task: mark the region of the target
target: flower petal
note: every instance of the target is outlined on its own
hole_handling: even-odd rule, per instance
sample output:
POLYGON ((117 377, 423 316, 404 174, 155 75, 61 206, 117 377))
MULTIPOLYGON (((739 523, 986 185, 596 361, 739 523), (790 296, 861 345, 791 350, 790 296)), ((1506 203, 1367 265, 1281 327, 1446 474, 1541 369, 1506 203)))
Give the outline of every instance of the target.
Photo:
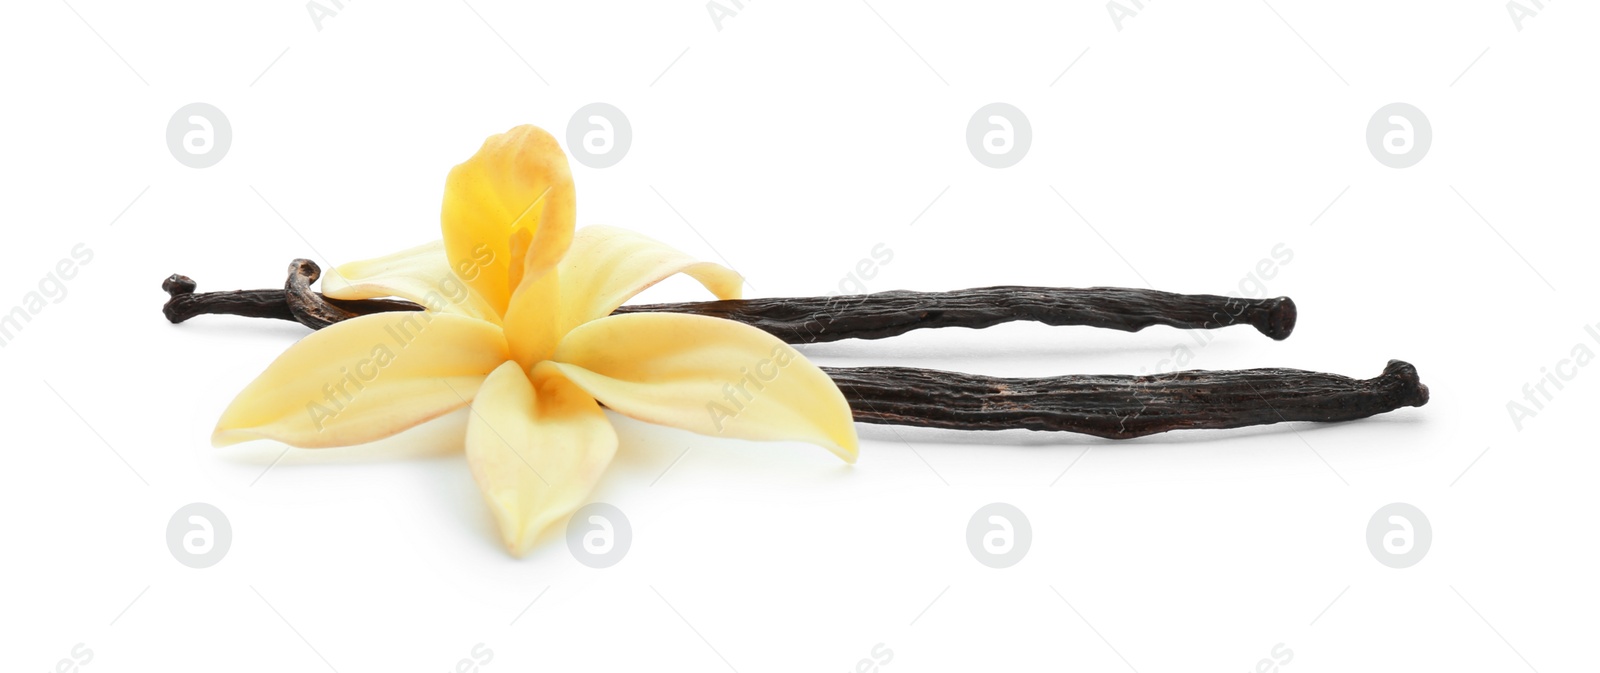
POLYGON ((718 264, 700 261, 649 237, 624 229, 606 226, 587 226, 577 231, 567 255, 561 262, 561 304, 566 326, 571 327, 605 316, 643 290, 677 273, 685 273, 697 280, 720 299, 736 299, 740 297, 743 280, 739 274, 718 264))
POLYGON ((223 413, 211 441, 219 446, 260 438, 272 439, 303 448, 346 446, 378 440, 467 405, 486 376, 510 356, 500 327, 490 323, 456 315, 421 312, 395 312, 367 315, 340 322, 309 335, 286 350, 237 396, 223 413))
POLYGON ((512 357, 529 370, 537 363, 548 358, 564 332, 558 322, 558 304, 560 288, 559 268, 552 268, 526 278, 513 295, 504 319, 505 331, 512 357))
POLYGON ((453 313, 483 320, 498 321, 498 314, 477 293, 472 291, 452 272, 443 241, 435 241, 377 258, 347 263, 326 272, 320 282, 323 295, 336 299, 355 300, 388 297, 398 297, 418 303, 435 312, 453 313))
POLYGON ((638 313, 611 316, 580 325, 565 336, 550 359, 575 383, 610 408, 631 418, 705 434, 755 440, 794 440, 814 443, 829 449, 850 463, 857 455, 857 440, 850 407, 832 380, 790 346, 756 328, 726 320, 686 314, 638 313))
POLYGON ((532 547, 542 530, 569 514, 585 501, 615 453, 618 437, 593 398, 566 379, 557 369, 543 365, 535 368, 532 381, 520 366, 509 361, 490 374, 473 402, 466 435, 466 454, 474 477, 490 507, 507 548, 518 557, 532 547))
POLYGON ((489 138, 472 158, 452 169, 447 179, 441 218, 444 242, 451 269, 501 315, 505 310, 514 287, 510 269, 541 271, 555 265, 570 244, 575 220, 575 191, 566 158, 554 136, 534 126, 521 126, 489 138), (523 258, 513 257, 510 241, 516 231, 526 229, 532 237, 523 258))

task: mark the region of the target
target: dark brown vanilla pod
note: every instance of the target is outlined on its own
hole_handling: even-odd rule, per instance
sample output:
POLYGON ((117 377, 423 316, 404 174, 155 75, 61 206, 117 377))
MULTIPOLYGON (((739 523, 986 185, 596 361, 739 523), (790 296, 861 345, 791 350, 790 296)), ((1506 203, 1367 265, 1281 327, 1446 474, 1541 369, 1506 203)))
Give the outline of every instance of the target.
POLYGON ((1075 432, 1111 439, 1126 439, 1181 429, 1225 429, 1292 421, 1333 422, 1360 419, 1405 407, 1426 405, 1430 393, 1411 364, 1392 359, 1380 375, 1364 381, 1334 374, 1276 368, 1229 371, 1195 370, 1148 376, 1080 375, 1032 378, 1004 378, 903 367, 822 367, 848 399, 856 422, 970 430, 1020 429, 1075 432))
POLYGON ((1244 299, 1213 295, 1188 295, 1152 290, 1107 287, 1067 288, 1021 286, 995 286, 940 292, 893 291, 832 297, 771 298, 622 306, 615 313, 653 312, 683 312, 722 318, 756 326, 789 343, 817 343, 848 339, 883 339, 918 329, 945 327, 984 328, 1012 321, 1032 321, 1054 326, 1085 326, 1135 332, 1156 324, 1185 329, 1211 329, 1246 323, 1277 341, 1291 335, 1298 315, 1294 302, 1288 298, 1244 299))
MULTIPOLYGON (((1065 288, 998 286, 941 292, 895 291, 832 297, 767 298, 622 306, 613 313, 670 312, 704 315, 752 325, 792 344, 826 342, 852 338, 881 339, 919 329, 943 327, 984 328, 1012 321, 1033 321, 1055 326, 1077 325, 1134 332, 1156 324, 1186 329, 1212 329, 1245 323, 1277 341, 1290 336, 1298 312, 1291 298, 1245 299, 1213 295, 1189 295, 1129 288, 1065 288)), ((319 267, 308 259, 293 260, 284 289, 197 293, 194 280, 174 274, 162 286, 171 295, 163 311, 174 324, 202 314, 229 314, 298 321, 314 330, 365 313, 423 309, 419 304, 401 300, 338 300, 327 298, 309 287, 321 276, 319 267)))
POLYGON ((219 314, 293 321, 316 330, 341 320, 366 314, 395 311, 422 311, 423 307, 412 302, 394 299, 341 300, 328 298, 310 289, 309 285, 320 276, 320 268, 310 260, 298 259, 291 263, 284 289, 241 290, 198 293, 196 282, 187 276, 173 274, 163 282, 162 288, 170 297, 163 307, 163 314, 172 323, 180 323, 200 315, 219 314))
POLYGON ((298 320, 290 310, 282 290, 243 290, 227 292, 196 293, 197 283, 184 275, 173 274, 163 282, 162 289, 169 294, 169 299, 163 307, 163 314, 171 323, 179 323, 198 315, 213 313, 294 321, 298 320))

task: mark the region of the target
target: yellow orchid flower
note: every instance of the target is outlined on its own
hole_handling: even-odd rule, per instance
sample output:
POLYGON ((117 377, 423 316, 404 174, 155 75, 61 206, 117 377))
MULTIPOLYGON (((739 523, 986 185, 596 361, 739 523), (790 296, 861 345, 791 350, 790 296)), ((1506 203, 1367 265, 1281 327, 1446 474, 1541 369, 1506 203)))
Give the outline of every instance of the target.
POLYGON ((787 344, 751 326, 704 316, 662 313, 608 314, 646 287, 677 273, 690 274, 720 298, 737 298, 743 279, 727 268, 695 260, 647 237, 616 228, 591 226, 575 232, 575 191, 565 156, 555 139, 537 127, 523 126, 489 138, 472 158, 452 169, 447 180, 442 215, 443 240, 380 258, 341 266, 324 279, 324 293, 337 298, 403 297, 426 305, 429 311, 380 313, 339 322, 303 338, 270 364, 225 410, 211 439, 217 446, 265 438, 308 449, 371 442, 470 405, 464 452, 509 550, 519 556, 531 548, 542 531, 583 504, 616 451, 617 437, 599 404, 631 418, 708 435, 754 440, 794 440, 817 444, 854 463, 858 445, 849 406, 831 379, 787 344))

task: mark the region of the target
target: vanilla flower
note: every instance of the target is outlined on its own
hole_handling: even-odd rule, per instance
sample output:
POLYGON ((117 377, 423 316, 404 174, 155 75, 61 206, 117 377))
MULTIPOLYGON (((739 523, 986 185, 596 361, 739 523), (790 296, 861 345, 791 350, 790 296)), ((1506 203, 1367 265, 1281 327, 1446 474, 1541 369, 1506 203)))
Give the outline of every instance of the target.
POLYGON ((591 226, 575 232, 576 200, 567 160, 555 139, 539 128, 523 126, 489 138, 473 157, 453 169, 447 178, 442 215, 443 240, 377 259, 343 265, 324 278, 324 293, 346 299, 394 296, 422 303, 428 311, 377 313, 339 322, 303 338, 270 364, 225 410, 212 437, 217 446, 264 438, 306 448, 343 446, 375 441, 470 405, 465 455, 510 552, 520 555, 530 549, 541 532, 583 504, 615 453, 618 439, 600 404, 630 418, 704 434, 752 440, 795 440, 818 444, 853 463, 858 446, 849 406, 831 379, 787 344, 753 327, 712 317, 665 313, 609 314, 641 290, 677 273, 689 274, 721 298, 737 298, 742 279, 726 267, 695 260, 652 239, 621 229, 591 226))

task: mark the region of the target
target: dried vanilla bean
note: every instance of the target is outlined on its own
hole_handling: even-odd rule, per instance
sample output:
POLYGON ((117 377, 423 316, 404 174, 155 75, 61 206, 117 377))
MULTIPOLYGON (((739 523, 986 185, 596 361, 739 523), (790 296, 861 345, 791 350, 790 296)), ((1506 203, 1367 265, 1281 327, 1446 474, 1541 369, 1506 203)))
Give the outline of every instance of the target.
POLYGON ((753 325, 790 343, 819 343, 853 338, 868 339, 888 338, 918 329, 944 327, 984 328, 1011 321, 1032 321, 1054 326, 1078 325, 1135 332, 1155 324, 1187 329, 1210 329, 1245 323, 1277 341, 1290 336, 1298 313, 1291 298, 1245 299, 1213 295, 1187 295, 1151 290, 1107 287, 1065 288, 1019 286, 996 286, 940 292, 893 291, 833 297, 771 298, 622 306, 615 313, 650 312, 684 312, 722 318, 753 325))
POLYGON ((901 367, 822 368, 847 396, 857 422, 971 430, 1021 429, 1076 432, 1111 439, 1126 439, 1180 429, 1224 429, 1291 421, 1333 422, 1359 419, 1409 406, 1423 406, 1430 394, 1411 364, 1392 359, 1379 377, 1362 380, 1331 374, 1280 368, 1227 371, 1195 370, 1148 376, 1106 375, 1078 375, 1032 378, 1005 378, 901 367))
MULTIPOLYGON (((918 329, 941 327, 983 328, 1011 321, 1034 321, 1053 326, 1079 325, 1134 332, 1156 324, 1186 329, 1211 329, 1246 323, 1277 341, 1290 336, 1298 314, 1291 298, 1245 299, 1213 295, 1189 295, 1129 288, 1065 288, 998 286, 941 292, 894 291, 833 297, 767 298, 622 306, 614 313, 671 312, 705 315, 751 324, 789 343, 819 343, 851 338, 882 339, 918 329)), ((294 320, 314 329, 364 313, 422 309, 421 305, 401 300, 334 300, 310 290, 321 271, 311 260, 297 259, 291 264, 284 291, 262 290, 196 293, 194 280, 175 274, 162 286, 172 296, 163 311, 171 322, 181 322, 197 315, 216 313, 294 320), (286 304, 285 311, 273 306, 272 291, 286 304)))
POLYGON ((244 290, 197 293, 195 280, 174 273, 163 282, 162 289, 170 295, 163 308, 163 314, 171 323, 180 323, 199 315, 221 314, 292 321, 317 329, 342 319, 373 313, 393 311, 421 311, 422 306, 408 301, 392 299, 340 300, 328 298, 309 289, 309 285, 320 275, 320 268, 308 260, 297 259, 290 266, 290 275, 283 289, 244 290), (293 306, 289 297, 290 293, 297 295, 293 306), (299 274, 309 274, 309 279, 297 278, 299 274))

